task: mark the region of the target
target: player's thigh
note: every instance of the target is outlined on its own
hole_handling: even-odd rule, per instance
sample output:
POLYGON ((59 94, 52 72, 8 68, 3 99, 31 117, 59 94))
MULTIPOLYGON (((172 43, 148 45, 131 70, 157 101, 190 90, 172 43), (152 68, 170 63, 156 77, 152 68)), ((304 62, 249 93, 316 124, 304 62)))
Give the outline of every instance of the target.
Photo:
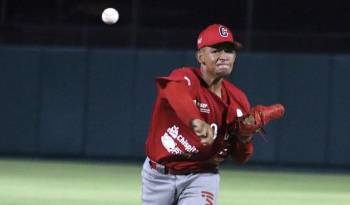
POLYGON ((171 205, 173 202, 175 198, 175 190, 173 181, 169 175, 165 175, 157 172, 157 171, 150 168, 149 164, 145 163, 142 172, 142 205, 171 205))
POLYGON ((179 205, 215 205, 217 202, 217 197, 219 189, 220 178, 219 174, 205 173, 207 174, 199 174, 183 191, 179 197, 178 204, 179 205))

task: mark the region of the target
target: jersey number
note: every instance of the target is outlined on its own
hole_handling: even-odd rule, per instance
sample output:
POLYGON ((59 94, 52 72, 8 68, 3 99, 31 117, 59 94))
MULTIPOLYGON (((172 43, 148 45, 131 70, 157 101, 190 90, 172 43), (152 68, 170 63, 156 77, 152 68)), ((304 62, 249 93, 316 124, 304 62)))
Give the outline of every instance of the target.
POLYGON ((217 124, 213 123, 210 125, 214 132, 213 140, 214 139, 215 140, 217 136, 218 128, 217 124))

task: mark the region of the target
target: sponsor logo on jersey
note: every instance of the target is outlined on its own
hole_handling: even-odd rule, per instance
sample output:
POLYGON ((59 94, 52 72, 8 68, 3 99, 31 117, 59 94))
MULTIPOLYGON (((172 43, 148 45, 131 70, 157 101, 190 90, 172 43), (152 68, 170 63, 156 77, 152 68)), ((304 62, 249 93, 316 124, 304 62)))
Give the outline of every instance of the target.
POLYGON ((228 37, 229 33, 228 34, 228 29, 226 27, 222 26, 219 27, 219 32, 222 37, 228 37))
POLYGON ((174 138, 172 138, 166 133, 161 137, 161 141, 164 147, 169 153, 174 154, 181 154, 182 152, 177 146, 177 145, 173 139, 174 138))
POLYGON ((185 137, 179 133, 179 127, 178 127, 174 125, 174 126, 168 128, 166 132, 162 135, 161 140, 162 144, 167 151, 172 154, 179 155, 179 154, 183 154, 183 152, 178 146, 176 142, 180 143, 185 149, 186 152, 189 153, 198 153, 199 151, 196 147, 196 146, 190 144, 186 138, 187 137, 185 137))
POLYGON ((199 102, 201 101, 195 100, 194 101, 196 105, 199 109, 200 112, 210 114, 210 109, 208 105, 209 104, 203 103, 199 102))

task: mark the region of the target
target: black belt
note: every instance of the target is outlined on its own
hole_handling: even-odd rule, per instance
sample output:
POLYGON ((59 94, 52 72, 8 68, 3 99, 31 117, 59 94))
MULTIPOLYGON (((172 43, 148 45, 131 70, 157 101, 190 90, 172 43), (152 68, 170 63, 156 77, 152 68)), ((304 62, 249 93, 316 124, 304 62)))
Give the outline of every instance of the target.
POLYGON ((217 169, 203 170, 175 170, 167 167, 163 165, 158 163, 151 160, 149 160, 150 167, 155 170, 162 174, 177 175, 186 175, 200 173, 218 173, 218 171, 217 169))

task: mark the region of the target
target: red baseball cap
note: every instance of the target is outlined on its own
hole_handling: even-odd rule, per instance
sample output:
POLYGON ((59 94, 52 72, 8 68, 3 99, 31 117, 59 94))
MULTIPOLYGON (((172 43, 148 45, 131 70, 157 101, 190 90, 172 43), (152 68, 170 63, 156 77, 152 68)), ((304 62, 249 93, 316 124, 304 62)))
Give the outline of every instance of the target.
POLYGON ((238 49, 242 47, 240 43, 234 40, 234 37, 230 29, 223 25, 219 24, 212 24, 205 28, 199 35, 197 41, 197 48, 200 49, 206 46, 210 46, 215 45, 221 43, 229 43, 233 44, 236 49, 238 49))

